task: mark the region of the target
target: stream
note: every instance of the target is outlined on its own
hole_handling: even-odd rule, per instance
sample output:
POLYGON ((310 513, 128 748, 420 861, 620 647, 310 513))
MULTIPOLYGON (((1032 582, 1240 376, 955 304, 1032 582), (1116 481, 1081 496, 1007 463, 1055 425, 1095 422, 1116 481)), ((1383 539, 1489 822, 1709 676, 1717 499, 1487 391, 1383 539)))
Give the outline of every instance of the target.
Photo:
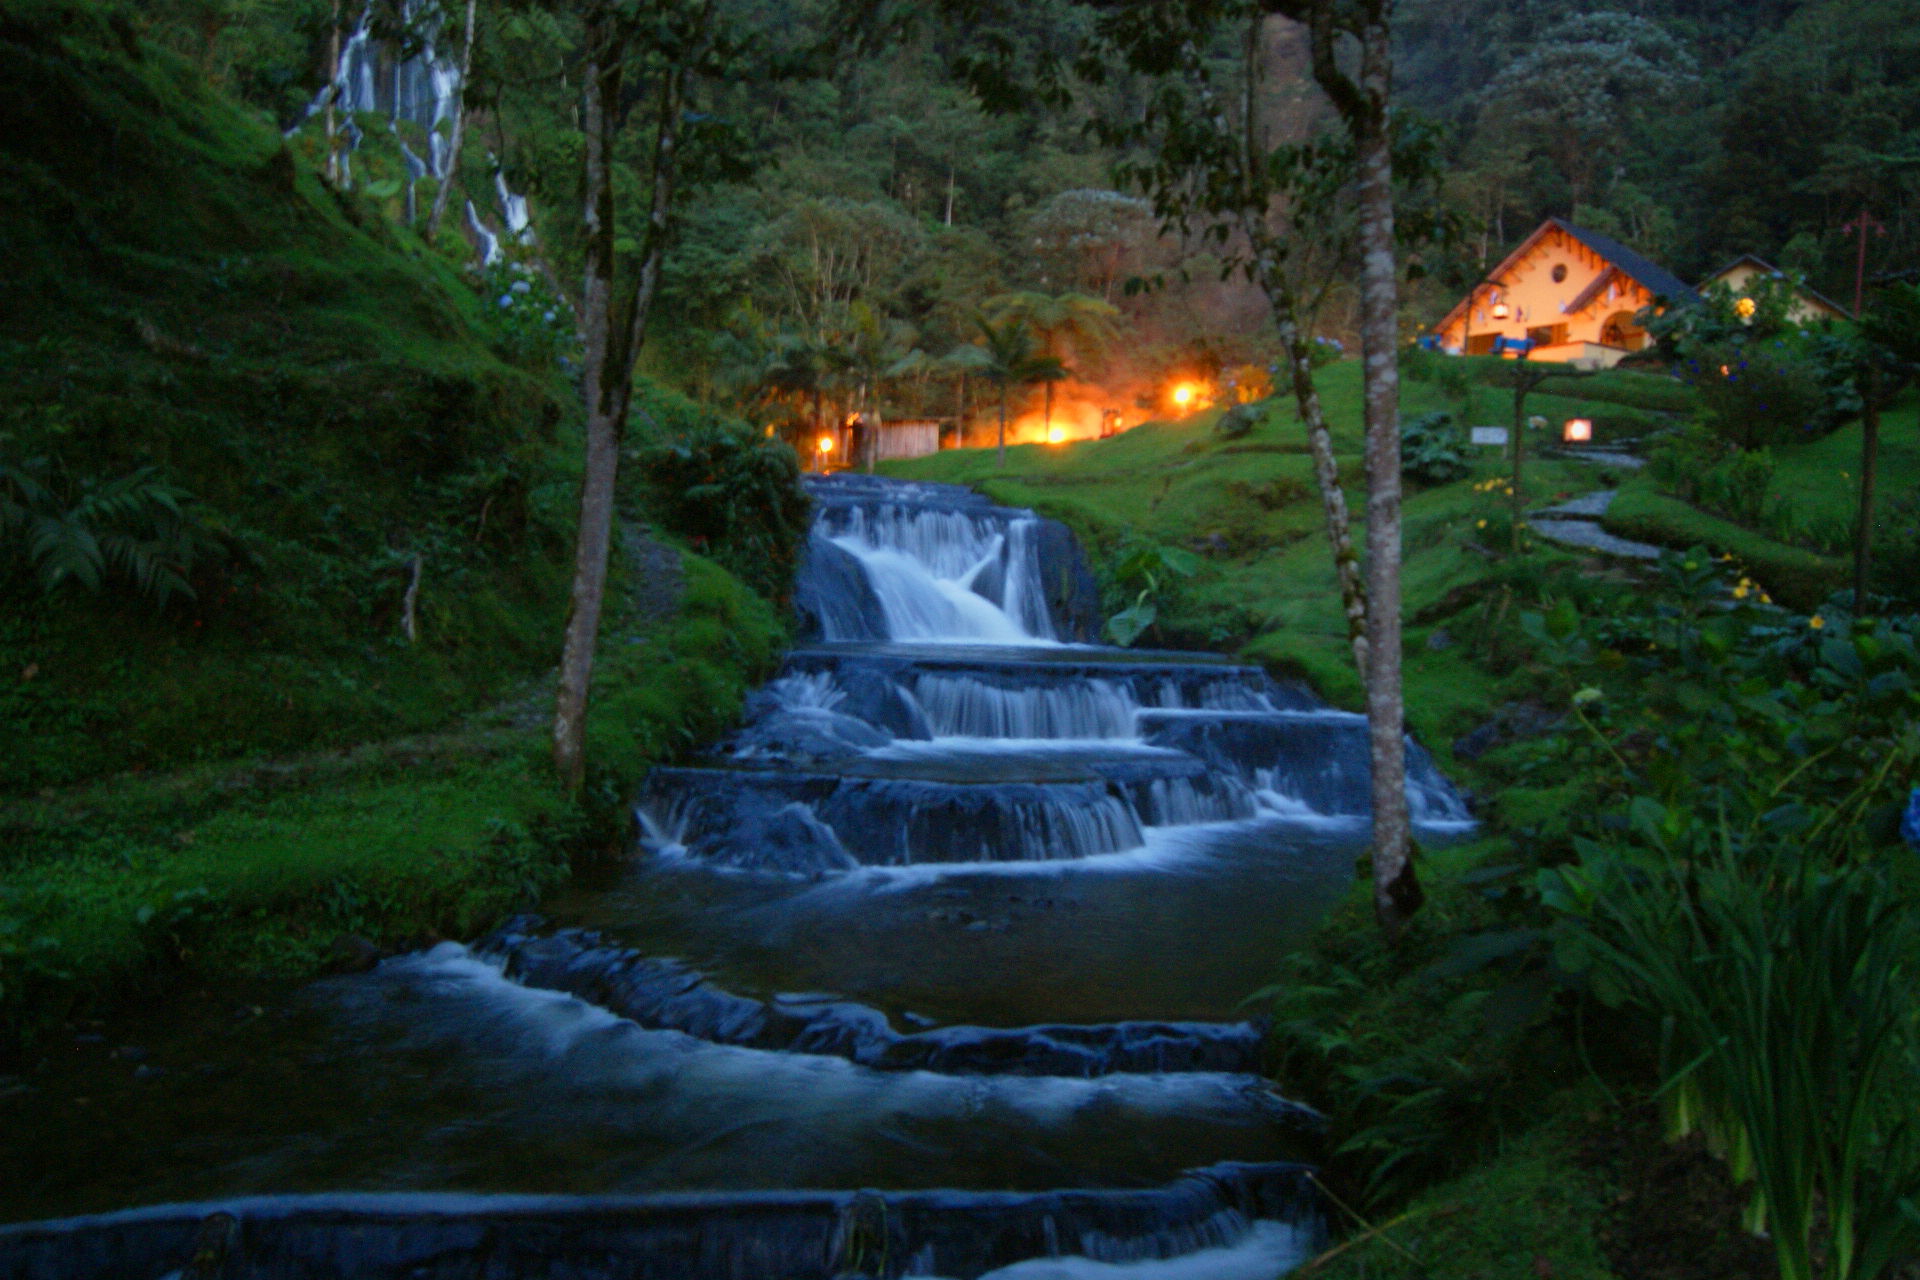
MULTIPOLYGON (((1099 647, 1097 592, 1065 528, 952 487, 848 477, 809 480, 816 517, 796 594, 806 637, 749 705, 741 728, 692 766, 654 770, 635 799, 642 840, 631 863, 470 944, 444 943, 255 1007, 207 995, 137 1014, 107 1042, 76 1045, 56 1084, 0 1082, 0 1222, 1 1277, 325 1276, 996 1277, 1274 1277, 1313 1253, 1326 1232, 1307 1174, 1320 1120, 1261 1074, 1261 1028, 1240 1005, 1347 886, 1367 833, 1366 724, 1259 670, 1208 655, 1099 647)), ((1433 840, 1470 825, 1462 801, 1417 746, 1409 754, 1409 794, 1419 834, 1433 840)))

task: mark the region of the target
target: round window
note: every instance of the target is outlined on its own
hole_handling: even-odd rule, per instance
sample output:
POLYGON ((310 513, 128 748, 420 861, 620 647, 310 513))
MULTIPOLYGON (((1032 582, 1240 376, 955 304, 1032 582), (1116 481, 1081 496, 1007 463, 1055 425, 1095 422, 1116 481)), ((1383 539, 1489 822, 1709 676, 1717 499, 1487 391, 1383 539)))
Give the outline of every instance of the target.
POLYGON ((1565 264, 1556 264, 1553 268, 1551 273, 1553 281, 1557 283, 1563 282, 1566 278, 1569 270, 1565 264))

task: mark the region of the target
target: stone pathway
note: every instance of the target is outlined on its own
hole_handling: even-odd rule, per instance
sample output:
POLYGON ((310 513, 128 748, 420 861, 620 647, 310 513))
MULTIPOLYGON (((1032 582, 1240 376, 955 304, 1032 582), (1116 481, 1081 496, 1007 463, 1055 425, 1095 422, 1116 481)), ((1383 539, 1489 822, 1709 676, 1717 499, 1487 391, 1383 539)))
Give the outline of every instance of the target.
POLYGON ((1529 527, 1544 538, 1568 546, 1634 560, 1656 560, 1662 552, 1659 547, 1618 537, 1605 531, 1599 521, 1616 495, 1617 490, 1600 490, 1537 512, 1529 520, 1529 527))
POLYGON ((1567 459, 1585 462, 1600 466, 1629 470, 1636 470, 1646 465, 1646 458, 1619 448, 1599 447, 1569 447, 1563 446, 1552 450, 1557 455, 1567 459))

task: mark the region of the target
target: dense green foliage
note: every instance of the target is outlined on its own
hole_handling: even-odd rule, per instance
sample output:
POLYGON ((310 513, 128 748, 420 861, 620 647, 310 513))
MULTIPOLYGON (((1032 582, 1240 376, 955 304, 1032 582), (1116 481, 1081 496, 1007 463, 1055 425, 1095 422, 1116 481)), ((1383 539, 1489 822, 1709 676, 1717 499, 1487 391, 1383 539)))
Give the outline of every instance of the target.
POLYGON ((1441 273, 1449 301, 1544 217, 1554 214, 1624 241, 1689 280, 1698 280, 1742 253, 1752 253, 1808 277, 1831 297, 1851 301, 1856 244, 1841 226, 1866 205, 1888 229, 1869 246, 1870 273, 1912 269, 1920 252, 1920 195, 1910 179, 1920 136, 1920 74, 1910 7, 1900 0, 1772 0, 1757 5, 1668 1, 1577 12, 1518 0, 1468 5, 1459 0, 1409 0, 1399 12, 1400 82, 1410 105, 1454 125, 1449 197, 1485 227, 1441 273))
POLYGON ((687 555, 683 596, 670 618, 648 619, 621 602, 608 622, 609 656, 598 668, 589 728, 600 789, 584 808, 567 803, 550 781, 539 711, 549 695, 536 683, 518 701, 449 725, 434 734, 275 761, 228 763, 139 780, 119 780, 9 803, 0 819, 0 1048, 72 1011, 186 974, 222 979, 307 976, 339 960, 337 941, 354 935, 386 949, 437 936, 468 937, 566 877, 570 858, 601 855, 626 839, 625 788, 648 764, 675 756, 727 727, 749 688, 770 670, 785 633, 771 606, 710 561, 687 555))
POLYGON ((194 66, 139 37, 127 10, 111 4, 13 3, 0 24, 0 115, 10 140, 0 158, 0 365, 13 392, 0 421, 7 508, 0 579, 16 607, 0 611, 0 706, 11 726, 0 745, 0 789, 39 786, 245 750, 282 750, 429 725, 543 660, 555 611, 569 475, 571 393, 550 364, 516 364, 511 340, 460 273, 390 227, 357 197, 329 191, 296 163, 274 132, 211 87, 194 66), (35 599, 33 579, 65 588, 35 599))

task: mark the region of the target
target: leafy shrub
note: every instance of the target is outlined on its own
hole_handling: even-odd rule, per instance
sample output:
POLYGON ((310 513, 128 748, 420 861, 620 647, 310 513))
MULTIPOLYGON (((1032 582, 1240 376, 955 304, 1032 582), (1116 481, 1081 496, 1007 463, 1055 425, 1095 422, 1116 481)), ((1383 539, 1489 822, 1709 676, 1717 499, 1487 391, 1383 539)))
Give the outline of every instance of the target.
POLYGON ((1247 436, 1262 419, 1266 407, 1263 402, 1234 404, 1223 412, 1213 427, 1214 433, 1223 439, 1236 440, 1247 436))
POLYGON ((151 466, 114 479, 71 478, 42 458, 16 466, 0 461, 0 549, 13 563, 13 569, 33 576, 43 594, 51 594, 71 584, 96 593, 109 578, 122 578, 162 607, 176 597, 192 598, 191 578, 196 562, 220 553, 220 543, 194 518, 191 495, 162 481, 151 466))
POLYGON ((486 304, 485 312, 494 332, 493 346, 503 358, 533 367, 578 358, 578 335, 572 311, 548 280, 524 263, 503 260, 482 269, 475 284, 486 304))
POLYGON ((1913 492, 1895 501, 1886 510, 1880 522, 1873 563, 1873 589, 1910 605, 1920 606, 1920 492, 1913 492))
POLYGON ((1183 581, 1197 573, 1201 562, 1192 552, 1131 536, 1121 546, 1112 566, 1107 594, 1111 602, 1122 607, 1108 619, 1106 631, 1118 646, 1130 646, 1156 623, 1162 609, 1172 607, 1183 581))
POLYGON ((1740 523, 1755 527, 1767 525, 1783 511, 1783 504, 1769 497, 1777 462, 1769 448, 1736 452, 1708 469, 1698 480, 1701 504, 1740 523))
POLYGON ((771 599, 784 602, 791 590, 799 549, 806 536, 810 504, 799 483, 799 465, 790 446, 758 434, 740 424, 710 418, 688 431, 659 437, 642 448, 636 461, 644 474, 646 511, 665 529, 680 536, 771 599))
POLYGON ((1401 420, 1401 467, 1403 476, 1425 485, 1445 484, 1464 478, 1471 470, 1466 442, 1452 415, 1443 411, 1436 411, 1401 420))
POLYGON ((1682 375, 1699 393, 1699 420, 1735 447, 1751 450, 1795 440, 1829 429, 1839 421, 1829 411, 1820 368, 1784 344, 1729 344, 1699 347, 1681 364, 1682 375))
POLYGON ((1547 901, 1578 923, 1560 950, 1591 971, 1605 993, 1643 1008, 1664 1026, 1666 1068, 1680 1132, 1702 1127, 1741 1180, 1751 1177, 1785 1280, 1879 1276, 1920 1242, 1920 1222, 1911 1201, 1920 1191, 1920 1123, 1910 1104, 1920 1084, 1920 1019, 1907 968, 1920 941, 1913 914, 1881 865, 1844 858, 1836 869, 1810 814, 1787 807, 1742 830, 1643 800, 1635 803, 1630 839, 1608 843, 1580 840, 1581 863, 1544 874, 1547 901))

